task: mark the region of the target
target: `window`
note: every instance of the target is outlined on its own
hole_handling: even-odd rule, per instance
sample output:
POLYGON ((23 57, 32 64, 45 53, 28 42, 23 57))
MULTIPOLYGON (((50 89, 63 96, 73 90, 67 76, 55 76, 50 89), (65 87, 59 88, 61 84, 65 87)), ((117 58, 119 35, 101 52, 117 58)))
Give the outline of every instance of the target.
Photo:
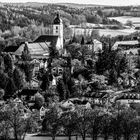
POLYGON ((56 26, 56 30, 58 30, 58 26, 56 26))
POLYGON ((35 99, 35 96, 31 96, 30 99, 32 101, 36 100, 35 99))
POLYGON ((23 94, 21 97, 22 100, 25 100, 26 98, 25 94, 24 96, 23 94))

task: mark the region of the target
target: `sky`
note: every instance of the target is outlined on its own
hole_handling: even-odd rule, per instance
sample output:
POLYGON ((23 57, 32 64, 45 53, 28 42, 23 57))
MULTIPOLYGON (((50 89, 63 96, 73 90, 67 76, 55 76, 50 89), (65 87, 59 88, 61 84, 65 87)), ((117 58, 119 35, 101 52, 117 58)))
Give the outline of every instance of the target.
POLYGON ((67 3, 75 3, 86 4, 90 4, 105 5, 114 5, 118 6, 129 5, 140 5, 140 0, 0 0, 0 2, 16 3, 19 2, 17 3, 26 2, 38 2, 45 3, 43 2, 50 3, 60 3, 58 2, 67 3))

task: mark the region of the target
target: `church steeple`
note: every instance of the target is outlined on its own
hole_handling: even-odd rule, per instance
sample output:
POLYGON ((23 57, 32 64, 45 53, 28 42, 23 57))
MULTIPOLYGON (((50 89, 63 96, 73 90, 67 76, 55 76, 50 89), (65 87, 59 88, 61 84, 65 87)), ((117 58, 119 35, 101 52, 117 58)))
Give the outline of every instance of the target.
POLYGON ((53 35, 58 36, 58 37, 60 41, 60 48, 62 51, 63 47, 63 23, 61 17, 60 19, 60 15, 58 12, 53 22, 53 35))
POLYGON ((58 12, 57 15, 55 19, 54 20, 53 24, 60 24, 61 22, 60 16, 58 12))

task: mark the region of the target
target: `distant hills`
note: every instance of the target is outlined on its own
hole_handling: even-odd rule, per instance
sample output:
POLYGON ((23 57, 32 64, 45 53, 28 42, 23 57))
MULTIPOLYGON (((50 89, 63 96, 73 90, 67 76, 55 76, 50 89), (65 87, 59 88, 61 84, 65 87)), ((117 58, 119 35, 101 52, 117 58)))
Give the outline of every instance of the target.
MULTIPOLYGON (((121 7, 123 6, 118 6, 108 5, 103 5, 89 4, 85 4, 71 3, 47 3, 33 2, 28 2, 24 3, 0 3, 2 5, 6 5, 4 4, 8 5, 19 6, 23 6, 38 7, 47 5, 51 4, 49 5, 60 5, 70 7, 79 8, 94 7, 121 7)), ((124 6, 123 7, 127 7, 128 6, 124 6)), ((133 6, 132 4, 131 6, 133 6)))
POLYGON ((78 8, 93 7, 109 7, 109 5, 103 5, 89 4, 85 4, 71 3, 47 3, 33 2, 28 2, 24 3, 0 3, 2 5, 6 5, 4 4, 8 5, 19 6, 23 6, 38 7, 48 5, 50 4, 55 5, 60 5, 70 7, 78 8))

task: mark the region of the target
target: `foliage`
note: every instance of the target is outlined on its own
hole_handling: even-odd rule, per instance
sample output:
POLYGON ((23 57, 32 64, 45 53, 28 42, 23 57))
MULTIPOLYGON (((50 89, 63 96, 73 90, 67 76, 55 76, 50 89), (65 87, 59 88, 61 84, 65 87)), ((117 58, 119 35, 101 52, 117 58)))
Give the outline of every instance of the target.
POLYGON ((32 118, 31 117, 25 118, 27 119, 23 118, 24 113, 23 115, 22 112, 23 109, 24 111, 24 106, 20 105, 17 105, 11 102, 7 105, 8 106, 3 107, 0 113, 1 113, 1 117, 0 122, 4 128, 2 132, 2 136, 11 138, 11 133, 13 133, 13 136, 15 140, 24 139, 25 134, 27 133, 32 124, 31 121, 32 118), (7 135, 4 134, 7 133, 7 135))
POLYGON ((76 120, 77 116, 76 112, 68 111, 69 112, 64 112, 61 117, 62 123, 62 125, 64 129, 64 134, 69 137, 69 140, 71 140, 71 135, 75 132, 76 126, 76 122, 77 124, 76 120))
POLYGON ((99 40, 100 38, 99 31, 97 30, 92 30, 91 34, 91 38, 94 39, 95 39, 99 40))
POLYGON ((23 61, 30 61, 31 60, 31 56, 29 51, 28 48, 28 43, 25 43, 24 49, 22 53, 21 57, 23 61))
POLYGON ((61 121, 61 119, 58 112, 57 108, 53 107, 49 109, 50 110, 46 112, 45 117, 42 123, 43 127, 42 125, 42 131, 48 132, 46 131, 48 131, 51 136, 53 140, 55 140, 55 137, 59 132, 61 121))
MULTIPOLYGON (((4 58, 5 72, 5 73, 9 73, 11 71, 12 73, 13 69, 13 63, 12 58, 10 54, 6 54, 2 57, 4 58)), ((10 76, 10 75, 9 74, 9 76, 10 76)))
POLYGON ((60 101, 65 100, 69 97, 67 97, 67 92, 66 87, 64 83, 63 79, 59 79, 57 85, 57 89, 60 99, 60 101))
POLYGON ((104 136, 104 139, 107 140, 111 133, 111 129, 110 124, 111 118, 112 116, 110 114, 106 113, 102 116, 101 121, 101 132, 104 136))
POLYGON ((121 73, 126 72, 126 71, 128 68, 128 61, 127 56, 117 51, 109 50, 104 50, 104 51, 99 53, 97 62, 96 63, 96 73, 99 74, 103 74, 107 71, 109 71, 109 84, 111 84, 112 82, 112 84, 117 82, 118 75, 119 77, 121 73))
POLYGON ((26 62, 22 65, 24 65, 23 68, 23 69, 25 73, 26 78, 25 76, 25 78, 27 82, 30 82, 32 78, 33 74, 33 70, 34 66, 33 64, 29 62, 26 62))
POLYGON ((40 93, 36 93, 35 96, 35 105, 37 109, 40 109, 44 104, 45 99, 44 98, 40 93))
POLYGON ((13 72, 13 78, 15 85, 18 90, 22 89, 24 86, 24 78, 23 74, 19 68, 15 68, 13 72))
POLYGON ((86 136, 90 128, 90 115, 89 117, 90 110, 83 108, 79 108, 81 107, 77 108, 77 115, 78 113, 76 124, 77 129, 76 129, 79 134, 81 135, 83 140, 87 139, 86 138, 86 136))
POLYGON ((90 84, 93 91, 101 90, 106 89, 107 83, 107 78, 105 76, 101 75, 92 74, 91 77, 91 82, 90 83, 92 84, 90 84))
POLYGON ((92 139, 92 140, 96 140, 99 133, 101 133, 101 125, 102 111, 97 109, 93 110, 92 110, 89 115, 90 117, 90 127, 89 134, 91 135, 92 139))

